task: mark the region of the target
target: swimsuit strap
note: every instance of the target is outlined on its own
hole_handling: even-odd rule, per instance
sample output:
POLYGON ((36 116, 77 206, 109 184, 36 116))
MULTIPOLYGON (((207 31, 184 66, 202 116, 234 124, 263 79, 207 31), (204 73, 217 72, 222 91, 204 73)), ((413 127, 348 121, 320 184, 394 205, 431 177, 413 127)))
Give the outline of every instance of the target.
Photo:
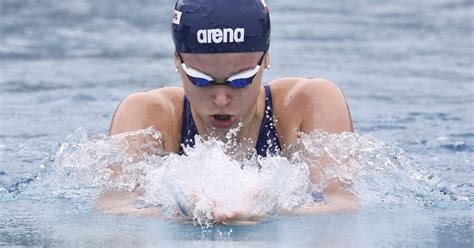
POLYGON ((281 147, 278 136, 273 119, 274 115, 273 115, 271 90, 269 85, 264 85, 266 95, 265 102, 265 110, 264 114, 260 128, 259 134, 256 145, 257 154, 261 156, 266 157, 267 153, 276 154, 281 151, 281 147))
POLYGON ((184 154, 183 146, 186 147, 194 147, 195 141, 195 137, 198 133, 195 123, 192 116, 191 109, 189 101, 185 95, 184 97, 183 108, 182 121, 181 141, 180 144, 179 154, 182 155, 184 154))
MULTIPOLYGON (((269 85, 264 85, 265 93, 265 111, 262 120, 257 141, 255 146, 258 156, 266 157, 268 152, 272 154, 276 154, 281 151, 281 147, 278 136, 273 119, 272 100, 271 92, 269 85)), ((195 136, 199 134, 192 116, 190 104, 186 96, 184 96, 184 101, 183 106, 181 140, 179 152, 180 156, 184 154, 183 147, 194 147, 195 143, 195 136)))

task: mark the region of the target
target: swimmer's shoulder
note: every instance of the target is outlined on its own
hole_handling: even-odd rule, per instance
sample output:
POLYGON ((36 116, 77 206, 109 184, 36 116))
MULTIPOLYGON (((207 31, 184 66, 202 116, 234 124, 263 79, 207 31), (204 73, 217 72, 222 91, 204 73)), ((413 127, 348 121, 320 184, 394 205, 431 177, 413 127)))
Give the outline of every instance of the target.
POLYGON ((173 137, 180 134, 178 130, 180 126, 184 93, 182 87, 165 87, 159 89, 143 92, 134 93, 128 96, 120 103, 115 112, 110 125, 109 131, 109 135, 112 135, 145 129, 152 126, 166 137, 170 137, 166 140, 175 140, 173 137))
POLYGON ((352 131, 352 123, 350 113, 344 96, 340 88, 334 83, 328 80, 320 78, 308 78, 293 77, 289 78, 283 78, 275 80, 269 83, 271 88, 275 114, 285 120, 289 120, 290 126, 283 125, 284 130, 288 130, 296 128, 304 132, 309 132, 315 129, 323 129, 328 132, 335 132, 352 131))
POLYGON ((272 91, 272 96, 281 101, 287 104, 291 102, 295 102, 302 103, 306 101, 306 103, 315 103, 315 101, 321 104, 320 107, 328 107, 321 103, 330 99, 335 100, 344 101, 344 97, 340 88, 334 83, 328 80, 320 78, 310 78, 292 77, 290 78, 283 78, 275 80, 269 83, 272 91))

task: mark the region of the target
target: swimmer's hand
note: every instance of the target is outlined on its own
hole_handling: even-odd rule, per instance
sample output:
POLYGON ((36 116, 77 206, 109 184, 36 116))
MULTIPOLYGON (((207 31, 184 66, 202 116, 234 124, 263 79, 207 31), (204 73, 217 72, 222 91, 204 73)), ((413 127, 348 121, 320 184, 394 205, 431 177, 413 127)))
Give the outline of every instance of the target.
POLYGON ((247 213, 244 211, 235 211, 227 213, 219 212, 213 212, 214 222, 226 225, 239 226, 243 226, 254 225, 259 223, 265 220, 267 216, 263 215, 257 215, 249 213, 247 213))
MULTIPOLYGON (((219 207, 215 201, 214 201, 211 207, 210 213, 211 217, 211 224, 220 224, 236 226, 240 226, 253 225, 263 221, 267 217, 264 215, 259 215, 243 210, 236 210, 226 211, 219 207)), ((178 197, 182 200, 187 199, 183 201, 178 201, 174 211, 178 214, 173 219, 186 223, 194 223, 196 218, 197 217, 193 215, 199 198, 194 195, 189 196, 191 197, 178 197)))

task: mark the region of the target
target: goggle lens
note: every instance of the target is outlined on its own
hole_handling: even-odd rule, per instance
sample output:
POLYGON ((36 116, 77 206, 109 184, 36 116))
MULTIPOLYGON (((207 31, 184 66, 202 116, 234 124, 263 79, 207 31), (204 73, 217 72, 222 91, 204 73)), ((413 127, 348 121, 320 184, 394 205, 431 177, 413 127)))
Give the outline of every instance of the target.
POLYGON ((229 85, 236 88, 243 88, 247 86, 252 83, 254 76, 253 76, 249 78, 236 79, 229 82, 229 85))
POLYGON ((211 84, 211 81, 208 80, 203 78, 193 77, 192 77, 188 75, 188 77, 193 84, 197 86, 203 87, 208 86, 211 84))

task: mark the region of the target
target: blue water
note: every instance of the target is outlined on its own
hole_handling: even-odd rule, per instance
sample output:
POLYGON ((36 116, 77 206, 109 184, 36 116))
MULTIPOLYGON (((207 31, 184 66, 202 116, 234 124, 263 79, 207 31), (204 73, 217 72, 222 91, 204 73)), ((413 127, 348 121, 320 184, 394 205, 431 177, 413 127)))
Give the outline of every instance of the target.
MULTIPOLYGON (((334 81, 343 91, 350 106, 356 132, 364 137, 371 136, 382 142, 401 148, 405 157, 411 161, 401 163, 401 172, 407 172, 413 166, 435 176, 440 180, 431 188, 471 199, 466 202, 429 200, 435 207, 423 208, 409 201, 399 206, 384 206, 382 201, 367 197, 370 206, 356 213, 296 217, 280 216, 253 227, 235 227, 219 226, 208 229, 150 218, 104 215, 92 209, 93 196, 72 197, 50 192, 53 197, 46 197, 47 185, 34 194, 27 190, 38 183, 30 181, 38 175, 48 178, 49 173, 37 174, 54 167, 61 142, 80 143, 65 138, 80 127, 91 135, 106 134, 114 108, 129 93, 180 84, 174 69, 170 25, 172 1, 93 1, 89 0, 61 1, 42 0, 34 1, 1 0, 0 25, 0 188, 23 193, 5 194, 0 202, 0 245, 89 246, 199 246, 288 247, 292 246, 355 247, 393 246, 450 247, 471 247, 474 237, 472 203, 474 195, 474 5, 471 1, 451 0, 393 1, 342 1, 328 2, 276 0, 268 2, 272 19, 271 69, 265 72, 265 81, 287 76, 320 77, 334 81)), ((394 178, 375 184, 363 184, 360 192, 396 192, 394 178), (391 190, 371 187, 384 185, 391 190)), ((384 174, 368 169, 367 175, 382 179, 384 174)))

